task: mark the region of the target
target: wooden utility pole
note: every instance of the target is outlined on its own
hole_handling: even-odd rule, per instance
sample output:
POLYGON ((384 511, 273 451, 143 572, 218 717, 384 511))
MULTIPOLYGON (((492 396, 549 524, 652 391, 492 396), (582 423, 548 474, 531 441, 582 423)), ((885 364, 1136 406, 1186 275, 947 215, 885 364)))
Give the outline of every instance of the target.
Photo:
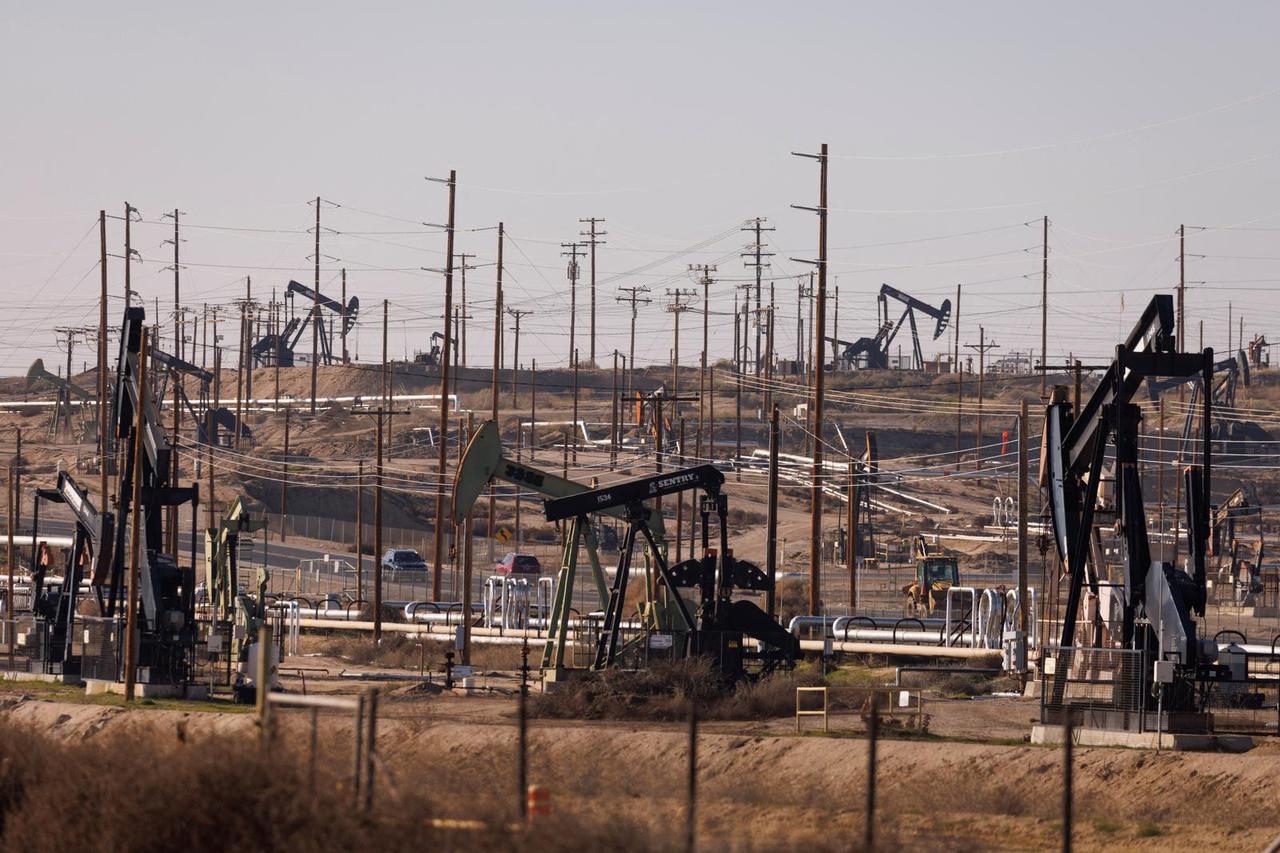
POLYGON ((982 464, 983 434, 983 414, 985 367, 985 353, 989 350, 999 348, 998 344, 985 342, 985 328, 980 325, 980 341, 978 345, 967 344, 966 347, 976 350, 979 355, 978 384, 977 419, 975 454, 975 470, 981 470, 982 464))
POLYGON ((5 633, 8 638, 8 650, 10 669, 12 669, 15 650, 16 626, 14 619, 14 596, 12 592, 15 588, 15 551, 14 547, 15 521, 17 510, 14 486, 14 466, 11 462, 7 468, 7 486, 8 490, 7 509, 7 582, 5 599, 6 611, 6 628, 5 633))
POLYGON ((956 443, 955 468, 959 470, 962 448, 963 383, 964 372, 961 360, 960 325, 960 307, 961 285, 957 285, 953 327, 955 335, 955 363, 954 367, 957 377, 956 443))
POLYGON ((755 270, 755 301, 754 314, 756 335, 755 336, 755 375, 759 376, 762 368, 761 347, 762 319, 761 315, 762 279, 763 270, 771 265, 763 258, 772 257, 773 253, 764 251, 762 236, 763 232, 777 230, 764 224, 769 220, 762 217, 755 217, 741 230, 754 232, 754 241, 741 256, 748 259, 744 265, 755 270))
POLYGON ((848 465, 847 511, 845 552, 847 573, 849 580, 848 608, 851 615, 856 613, 857 600, 856 591, 857 524, 857 513, 858 487, 854 460, 850 458, 848 465))
POLYGON ((1042 400, 1047 400, 1047 391, 1046 387, 1047 377, 1047 304, 1048 282, 1048 235, 1049 221, 1047 215, 1043 217, 1042 266, 1042 299, 1041 312, 1042 316, 1041 353, 1041 384, 1040 395, 1042 400))
MULTIPOLYGON (((689 272, 697 274, 697 280, 702 286, 703 304, 702 308, 703 320, 703 336, 699 372, 699 399, 697 435, 697 443, 700 448, 705 421, 704 413, 706 390, 706 373, 708 357, 709 335, 709 288, 712 281, 711 274, 717 271, 716 265, 697 264, 688 266, 689 272)), ((735 338, 737 328, 735 315, 735 338)), ((699 450, 698 457, 702 456, 699 450)))
POLYGON ((779 409, 775 403, 770 410, 769 433, 769 459, 767 499, 766 571, 769 581, 766 596, 766 610, 771 618, 776 617, 777 540, 778 516, 779 456, 779 409))
POLYGON ((590 250, 590 331, 589 364, 592 368, 596 367, 596 249, 598 245, 603 245, 607 241, 599 240, 608 233, 598 230, 597 226, 606 220, 602 218, 591 217, 579 219, 579 223, 585 223, 589 226, 587 232, 580 232, 580 236, 587 238, 586 243, 590 250))
MULTIPOLYGON (((503 271, 504 225, 499 221, 495 290, 495 320, 491 393, 491 409, 490 416, 494 426, 500 430, 498 418, 499 381, 503 357, 503 336, 502 331, 503 303, 503 271)), ((493 563, 493 548, 496 520, 496 505, 493 485, 491 482, 488 486, 488 513, 486 531, 490 563, 493 563)), ((469 628, 467 634, 469 648, 469 628)), ((464 620, 469 625, 469 618, 464 620)), ((465 611, 469 616, 469 609, 465 611)))
POLYGON ((477 257, 476 254, 458 253, 459 262, 458 269, 460 276, 460 306, 458 310, 458 328, 457 351, 462 367, 468 366, 467 329, 467 320, 470 319, 466 285, 466 274, 468 270, 478 268, 470 265, 468 261, 477 257))
POLYGON ((579 357, 578 352, 575 348, 571 354, 572 361, 573 395, 572 418, 572 456, 574 465, 577 466, 578 456, 577 452, 579 409, 579 357))
POLYGON ((1185 278, 1185 224, 1179 226, 1179 280, 1177 290, 1177 344, 1179 352, 1185 352, 1185 316, 1184 312, 1185 278))
POLYGON ((610 424, 610 470, 616 469, 619 438, 619 410, 618 362, 619 352, 615 349, 612 354, 613 359, 611 401, 610 424))
POLYGON ((520 366, 519 357, 520 327, 522 317, 534 312, 530 310, 523 310, 512 308, 506 308, 506 313, 515 319, 513 330, 515 336, 512 369, 512 380, 511 387, 513 408, 518 407, 518 381, 517 377, 520 366))
POLYGON ((313 343, 310 385, 310 412, 314 415, 316 411, 319 341, 321 319, 319 298, 320 288, 320 216, 322 201, 318 195, 315 200, 314 252, 313 299, 312 315, 313 343))
POLYGON ((448 318, 452 315, 453 292, 452 288, 454 255, 456 180, 456 170, 451 170, 447 181, 448 191, 448 207, 445 286, 445 332, 440 364, 441 379, 440 388, 440 430, 438 438, 438 461, 433 566, 432 593, 433 600, 440 599, 443 561, 445 554, 444 540, 446 515, 445 506, 447 455, 449 371, 452 343, 451 327, 448 318))
MULTIPOLYGON (((107 319, 108 283, 106 221, 105 209, 99 211, 100 261, 100 289, 97 370, 98 439, 101 506, 105 509, 109 506, 108 483, 108 457, 110 453, 110 439, 108 425, 107 382, 106 378, 107 364, 107 319)), ((9 590, 13 588, 10 582, 9 590)))
POLYGON ((347 279, 345 266, 340 270, 341 278, 341 303, 340 332, 342 352, 342 362, 344 365, 349 364, 349 356, 347 343, 348 321, 347 298, 347 279))
POLYGON ((1018 628, 1024 639, 1028 636, 1028 573, 1027 569, 1028 549, 1027 537, 1028 515, 1028 426, 1027 422, 1028 412, 1027 403, 1025 399, 1020 402, 1018 425, 1018 473, 1017 496, 1018 507, 1017 558, 1018 590, 1018 628))
POLYGON ((360 459, 358 465, 356 516, 356 534, 355 538, 356 552, 356 561, 357 603, 364 605, 363 569, 363 497, 364 475, 364 460, 360 459))
POLYGON ((570 285, 570 308, 569 347, 568 352, 571 359, 576 347, 576 287, 580 272, 578 258, 584 256, 583 243, 573 242, 571 243, 561 243, 562 249, 561 255, 568 258, 567 275, 570 285))
MULTIPOLYGON (((680 316, 691 307, 684 300, 697 294, 694 290, 676 288, 667 290, 667 295, 671 297, 671 301, 665 306, 665 310, 674 315, 673 338, 672 373, 673 397, 679 397, 679 342, 680 316)), ((678 413, 678 403, 673 403, 673 417, 678 413)))
POLYGON ((811 361, 813 375, 812 422, 813 444, 812 464, 809 607, 812 614, 821 614, 822 509, 823 497, 823 425, 827 271, 828 173, 828 146, 823 142, 818 155, 804 154, 797 155, 818 160, 820 169, 819 184, 819 202, 816 208, 794 205, 798 208, 816 212, 819 218, 819 255, 816 261, 817 273, 817 296, 816 317, 810 325, 814 355, 811 361))
POLYGON ((131 261, 134 253, 131 246, 131 223, 138 210, 126 201, 124 221, 125 232, 124 267, 125 299, 125 306, 126 310, 131 304, 132 299, 131 276, 131 261))
POLYGON ((629 287, 619 287, 619 291, 628 295, 625 296, 616 296, 615 300, 619 302, 628 302, 631 308, 630 315, 630 343, 627 362, 628 370, 626 391, 625 396, 627 400, 633 399, 635 392, 634 383, 635 361, 635 330, 639 304, 650 304, 653 300, 643 295, 649 293, 649 288, 645 286, 631 286, 629 287))
POLYGON ((765 385, 764 404, 766 410, 771 410, 773 403, 773 391, 772 386, 774 374, 774 360, 775 346, 774 342, 775 320, 775 285, 771 280, 770 285, 770 303, 767 309, 766 344, 766 350, 764 370, 765 376, 765 385))
POLYGON ((145 451, 142 438, 149 383, 146 378, 150 341, 150 336, 144 328, 142 335, 138 363, 138 394, 133 437, 133 454, 130 536, 130 562, 127 589, 125 655, 125 700, 131 703, 135 697, 138 653, 136 635, 138 631, 137 618, 137 603, 139 587, 140 559, 142 455, 145 451))
MULTIPOLYGON (((291 406, 287 405, 285 409, 283 462, 281 480, 281 515, 280 536, 282 542, 287 541, 287 495, 289 475, 291 406)), ((212 493, 209 499, 212 500, 212 493)))

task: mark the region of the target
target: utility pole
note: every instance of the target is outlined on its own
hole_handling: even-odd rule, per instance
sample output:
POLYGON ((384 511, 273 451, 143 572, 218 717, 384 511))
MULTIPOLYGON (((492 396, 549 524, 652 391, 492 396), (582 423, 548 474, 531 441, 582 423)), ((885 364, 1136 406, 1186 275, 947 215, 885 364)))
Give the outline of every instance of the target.
POLYGON ((360 459, 358 465, 357 495, 356 512, 356 571, 357 591, 356 600, 361 605, 365 604, 363 589, 363 510, 364 460, 360 459))
POLYGON ((1042 319, 1041 350, 1042 354, 1041 365, 1041 384, 1040 395, 1042 400, 1047 400, 1047 317, 1048 271, 1048 238, 1049 220, 1046 214, 1043 218, 1042 265, 1042 319))
MULTIPOLYGON (((284 444, 281 483, 281 516, 280 537, 282 542, 287 541, 287 494, 289 473, 290 445, 291 406, 286 405, 284 427, 284 444)), ((211 487, 210 501, 212 507, 212 485, 211 487)), ((212 423, 212 416, 209 422, 212 423)), ((212 520, 209 525, 212 527, 212 520)))
POLYGON ((571 298, 570 311, 569 346, 569 356, 571 360, 576 348, 576 285, 581 270, 577 259, 585 255, 582 249, 583 243, 561 243, 562 249, 569 250, 561 252, 562 256, 568 257, 567 276, 570 283, 570 294, 571 298))
POLYGON ((766 595, 766 610, 771 618, 776 615, 777 539, 778 515, 779 459, 779 412, 776 404, 770 408, 769 435, 769 457, 767 511, 767 535, 766 574, 769 579, 766 595))
POLYGON ((961 347, 959 330, 961 285, 957 286, 954 316, 955 348, 955 362, 954 367, 957 377, 956 443, 955 468, 959 471, 960 464, 963 404, 963 381, 964 373, 961 361, 961 347))
POLYGON ((448 210, 445 282, 445 332, 440 364, 441 379, 440 388, 440 433, 438 437, 438 457, 432 591, 433 600, 439 600, 441 589, 441 576, 444 556, 445 510, 444 498, 446 485, 449 377, 449 366, 452 344, 451 326, 447 319, 452 315, 456 182, 456 170, 451 170, 446 182, 448 187, 448 210))
POLYGON ((124 221, 125 229, 124 268, 125 296, 125 304, 126 310, 131 304, 132 299, 131 276, 131 268, 132 258, 136 254, 131 245, 131 225, 139 211, 126 201, 124 221))
MULTIPOLYGON (((503 338, 502 329, 503 305, 503 278, 504 223, 499 222, 495 290, 495 319, 491 392, 491 420, 500 431, 498 416, 499 382, 502 360, 503 338)), ((488 514, 486 532, 489 562, 494 563, 494 552, 493 548, 496 518, 495 493, 491 482, 488 487, 488 514)), ((469 594, 470 587, 468 583, 467 589, 469 594)), ((467 618, 466 624, 471 624, 467 618)))
POLYGON ((1185 285, 1185 224, 1179 226, 1179 280, 1177 290, 1177 344, 1179 352, 1185 352, 1185 324, 1184 303, 1185 285))
POLYGON ((588 225, 588 231, 580 232, 580 236, 587 238, 586 243, 590 248, 590 333, 589 364, 593 369, 596 365, 596 249, 598 245, 602 245, 606 243, 598 237, 606 236, 607 232, 598 230, 597 226, 606 220, 602 218, 591 217, 578 220, 588 225))
POLYGON ((340 322, 340 332, 342 352, 342 364, 349 364, 349 356, 347 344, 348 308, 347 307, 347 280, 345 267, 340 269, 341 279, 341 304, 342 308, 340 322))
MULTIPOLYGON (((674 314, 672 370, 673 396, 679 396, 679 341, 680 319, 681 314, 690 309, 690 305, 684 300, 697 295, 695 290, 676 288, 665 291, 671 300, 665 307, 666 312, 674 314)), ((673 402, 673 417, 678 415, 678 402, 673 402)))
POLYGON ((761 312, 762 280, 763 270, 771 265, 764 258, 772 257, 774 253, 765 251, 762 236, 763 232, 777 230, 773 227, 765 225, 768 220, 762 217, 756 217, 748 221, 748 225, 740 230, 754 232, 754 242, 748 246, 742 256, 749 259, 744 262, 744 266, 755 269, 755 308, 754 312, 755 324, 755 375, 759 376, 761 372, 761 330, 762 318, 761 312))
MULTIPOLYGON (((162 241, 161 246, 172 244, 173 250, 173 261, 172 268, 174 275, 174 306, 175 328, 178 316, 181 311, 180 280, 180 217, 183 213, 175 208, 172 213, 163 214, 161 218, 172 218, 174 224, 173 239, 162 241)), ((180 359, 185 357, 181 336, 176 334, 175 341, 174 354, 180 359)))
POLYGON ((968 344, 965 346, 975 350, 979 353, 978 387, 977 428, 975 450, 975 470, 981 470, 982 464, 984 384, 985 374, 985 353, 989 350, 999 348, 998 344, 985 342, 985 328, 980 325, 980 341, 978 345, 968 344))
POLYGON ((530 310, 523 310, 512 308, 506 308, 506 313, 515 318, 515 324, 513 329, 515 337, 512 370, 512 407, 516 408, 518 404, 518 397, 517 390, 518 386, 517 375, 520 367, 519 356, 520 328, 522 317, 534 313, 530 310))
MULTIPOLYGON (((709 335, 709 288, 712 281, 711 274, 717 271, 716 265, 697 264, 688 266, 690 272, 698 274, 697 279, 702 286, 703 304, 702 308, 703 320, 703 335, 699 376, 699 406, 696 444, 698 448, 697 456, 701 459, 701 445, 705 423, 706 374, 708 359, 709 335)), ((735 332, 737 327, 735 318, 735 332)))
POLYGON ((851 615, 856 613, 857 600, 856 591, 857 526, 857 511, 858 487, 856 476, 855 463, 850 455, 848 463, 848 475, 846 533, 845 548, 846 568, 849 580, 848 608, 851 615))
POLYGON ((818 154, 796 154, 800 156, 818 160, 820 169, 819 202, 816 208, 794 205, 792 207, 816 212, 819 218, 819 255, 815 263, 817 270, 817 295, 816 318, 810 330, 814 338, 813 381, 813 456, 811 502, 810 581, 809 602, 811 614, 821 613, 820 581, 822 533, 823 469, 823 455, 824 355, 826 320, 828 193, 828 145, 823 143, 818 154))
POLYGON ((459 330, 457 351, 463 367, 467 367, 467 334, 466 321, 470 319, 466 285, 466 274, 469 269, 476 269, 477 267, 469 265, 468 261, 477 257, 475 254, 459 253, 460 291, 461 302, 459 316, 459 330))
POLYGON ((1027 569, 1028 481, 1029 468, 1027 443, 1028 433, 1027 423, 1028 411, 1027 403, 1024 398, 1020 403, 1020 410, 1018 422, 1018 473, 1017 496, 1018 505, 1017 562, 1018 584, 1018 629, 1026 640, 1028 628, 1028 593, 1027 589, 1028 577, 1027 569))
MULTIPOLYGON (((140 551, 142 456, 145 451, 142 437, 143 433, 144 416, 148 406, 147 391, 149 383, 145 380, 149 353, 150 336, 145 328, 142 334, 138 364, 139 398, 136 402, 133 447, 132 493, 129 510, 131 514, 130 535, 130 560, 127 590, 125 651, 125 700, 131 703, 135 697, 138 653, 136 636, 137 632, 137 606, 140 581, 140 551)), ((33 570, 36 556, 32 554, 33 570)))
POLYGON ((630 343, 627 363, 628 375, 626 394, 626 399, 630 400, 634 397, 635 345, 635 328, 639 304, 650 304, 653 300, 643 295, 650 292, 647 286, 618 287, 621 293, 628 294, 624 296, 616 296, 615 300, 619 302, 629 302, 631 307, 630 318, 630 343))
POLYGON ((314 415, 316 410, 319 339, 321 319, 319 298, 320 284, 320 217, 322 200, 318 195, 315 200, 314 253, 313 297, 312 318, 313 342, 310 385, 310 413, 314 415))
POLYGON ((100 289, 97 370, 97 397, 99 436, 98 434, 101 506, 105 509, 108 505, 108 458, 110 445, 108 429, 107 383, 106 379, 107 361, 107 336, 108 262, 106 227, 106 214, 104 209, 99 212, 100 259, 100 289))

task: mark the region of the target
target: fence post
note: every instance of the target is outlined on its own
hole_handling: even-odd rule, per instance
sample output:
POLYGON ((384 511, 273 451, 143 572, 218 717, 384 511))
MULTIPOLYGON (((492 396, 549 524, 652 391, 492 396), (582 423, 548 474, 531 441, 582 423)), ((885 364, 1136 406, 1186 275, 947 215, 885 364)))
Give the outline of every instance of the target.
POLYGON ((362 742, 364 718, 365 698, 363 692, 357 696, 357 706, 354 729, 353 772, 352 780, 353 786, 353 797, 358 804, 361 787, 361 779, 363 763, 363 746, 362 742))
POLYGON ((691 699, 689 705, 688 732, 688 775, 686 821, 686 848, 690 853, 696 849, 696 810, 697 788, 697 741, 698 721, 695 701, 691 699))
POLYGON ((869 853, 874 850, 875 838, 874 834, 875 824, 876 794, 876 772, 879 716, 878 707, 873 694, 871 702, 871 708, 869 724, 866 806, 866 814, 864 830, 864 850, 869 853))
POLYGON ((518 749, 517 772, 517 796, 519 803, 521 819, 529 819, 527 796, 527 727, 526 688, 522 682, 518 692, 518 749))
POLYGON ((376 687, 369 690, 367 705, 367 731, 365 749, 366 763, 366 775, 364 792, 365 809, 370 810, 373 804, 377 729, 377 710, 379 691, 376 687))
POLYGON ((271 643, 271 628, 269 624, 264 624, 259 628, 258 643, 258 655, 255 676, 255 700, 261 747, 266 748, 269 742, 269 730, 270 725, 268 696, 269 692, 269 658, 271 643))
POLYGON ((316 789, 316 778, 318 723, 318 709, 313 707, 310 712, 310 737, 308 771, 308 789, 310 794, 314 796, 316 789))
POLYGON ((1074 722, 1072 713, 1070 709, 1064 709, 1063 730, 1063 833, 1062 850, 1066 853, 1070 853, 1072 848, 1073 774, 1073 728, 1074 722))

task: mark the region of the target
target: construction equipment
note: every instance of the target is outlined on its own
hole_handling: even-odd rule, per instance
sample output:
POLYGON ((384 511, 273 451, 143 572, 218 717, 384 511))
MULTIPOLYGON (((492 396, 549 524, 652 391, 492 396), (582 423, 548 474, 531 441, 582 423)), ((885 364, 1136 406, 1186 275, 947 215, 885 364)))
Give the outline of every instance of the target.
POLYGON ((200 367, 156 348, 149 352, 149 359, 166 368, 158 393, 161 400, 167 400, 168 383, 170 371, 195 378, 199 383, 198 395, 194 404, 181 383, 176 384, 178 395, 194 424, 198 443, 232 447, 238 429, 241 438, 252 443, 252 429, 241 420, 237 419, 235 413, 211 398, 210 390, 214 380, 213 374, 200 367), (209 435, 211 420, 213 433, 211 442, 209 435), (226 435, 220 435, 220 430, 226 431, 226 435))
POLYGON ((310 303, 305 314, 291 315, 282 330, 265 335, 252 345, 251 352, 255 366, 270 366, 293 367, 295 360, 295 349, 310 325, 317 324, 319 350, 318 357, 326 364, 332 364, 334 357, 334 332, 330 323, 327 328, 319 313, 320 308, 326 309, 339 318, 341 329, 338 334, 345 337, 355 325, 359 311, 359 299, 353 295, 345 305, 294 280, 289 280, 284 296, 292 306, 296 297, 300 296, 310 303))
POLYGON ((916 311, 936 321, 932 339, 940 338, 948 326, 952 310, 950 300, 945 298, 940 307, 935 307, 900 291, 886 283, 882 285, 877 297, 879 322, 876 334, 872 337, 863 337, 851 343, 828 335, 827 339, 836 347, 841 347, 835 365, 844 369, 883 369, 889 367, 889 349, 905 322, 910 325, 913 351, 912 370, 924 370, 924 359, 917 326, 916 311), (890 298, 904 305, 902 313, 895 322, 890 315, 889 306, 890 298))
POLYGON ((705 655, 722 678, 731 684, 745 677, 765 675, 777 667, 793 665, 799 654, 799 641, 752 601, 732 598, 735 590, 768 592, 772 580, 752 563, 735 558, 728 545, 727 498, 722 491, 725 476, 711 464, 624 481, 575 495, 543 501, 547 521, 577 519, 580 525, 592 514, 622 508, 628 524, 606 609, 593 667, 598 670, 614 666, 620 649, 620 634, 633 552, 638 538, 649 544, 659 579, 680 620, 680 629, 666 635, 678 656, 705 655), (700 505, 703 555, 669 567, 650 526, 651 514, 644 501, 696 489, 703 491, 700 505), (696 618, 683 598, 682 589, 698 590, 700 601, 696 618), (714 510, 719 522, 719 548, 711 548, 709 516, 714 510), (744 635, 756 639, 759 648, 751 652, 744 648, 744 635))
POLYGON ((940 553, 931 548, 925 536, 919 533, 914 540, 915 576, 912 582, 902 588, 906 601, 907 615, 916 616, 931 615, 945 603, 948 589, 960 585, 957 559, 940 553))
POLYGON ((42 502, 62 503, 70 509, 74 517, 74 532, 61 579, 55 583, 47 580, 48 565, 38 559, 32 569, 32 608, 35 615, 44 621, 47 627, 44 637, 46 645, 41 656, 44 673, 78 677, 81 671, 79 657, 73 655, 73 633, 79 588, 86 578, 98 593, 100 607, 102 583, 110 574, 108 568, 113 552, 113 515, 109 512, 99 512, 86 490, 79 486, 69 473, 60 471, 55 489, 37 488, 33 513, 33 529, 38 539, 40 508, 42 502))
POLYGON ((254 593, 242 590, 239 583, 239 558, 243 535, 266 529, 266 519, 250 514, 241 498, 237 498, 222 518, 217 528, 208 528, 205 533, 205 587, 215 635, 226 639, 229 658, 238 665, 233 688, 238 699, 247 698, 246 690, 252 685, 253 659, 261 651, 256 648, 260 629, 267 619, 267 589, 269 577, 265 567, 258 568, 254 593))
MULTIPOLYGON (((463 523, 484 490, 497 479, 552 499, 589 492, 589 487, 537 468, 525 462, 513 460, 503 455, 498 424, 486 420, 471 438, 456 469, 453 490, 452 517, 455 525, 463 523)), ((542 670, 556 673, 563 668, 573 589, 581 545, 585 547, 601 606, 608 604, 607 584, 599 556, 599 535, 594 523, 574 517, 564 543, 555 588, 555 599, 548 623, 548 631, 541 662, 542 670)), ((654 535, 657 552, 665 552, 661 515, 645 508, 646 518, 654 535)), ((619 507, 605 512, 612 517, 625 520, 625 512, 619 507)))
POLYGON ((430 340, 430 350, 425 352, 421 351, 416 352, 413 359, 414 363, 424 365, 430 367, 439 367, 440 365, 442 350, 442 344, 444 340, 444 334, 438 331, 432 333, 430 340))
POLYGON ((46 370, 42 359, 36 359, 27 371, 25 386, 28 392, 39 382, 44 382, 54 387, 57 391, 57 396, 49 424, 49 435, 56 435, 60 422, 69 437, 71 433, 71 413, 73 396, 86 405, 95 401, 94 395, 78 386, 68 379, 46 370))
MULTIPOLYGON (((1125 340, 1090 399, 1075 413, 1065 387, 1055 387, 1046 412, 1041 480, 1047 494, 1054 541, 1069 582, 1062 624, 1061 647, 1138 649, 1161 664, 1163 684, 1153 684, 1154 676, 1145 665, 1137 675, 1147 701, 1158 694, 1166 710, 1180 713, 1183 722, 1201 710, 1204 683, 1230 676, 1230 671, 1216 665, 1217 644, 1197 638, 1195 616, 1205 613, 1212 441, 1208 430, 1202 428, 1199 464, 1184 468, 1189 570, 1152 558, 1144 510, 1138 448, 1139 409, 1131 399, 1148 377, 1200 377, 1205 387, 1213 387, 1214 352, 1182 353, 1175 348, 1173 297, 1155 295, 1125 340), (1090 546, 1109 442, 1114 448, 1115 514, 1124 542, 1123 577, 1118 581, 1104 577, 1090 546), (1100 585, 1115 599, 1115 612, 1097 605, 1100 585), (1093 600, 1086 609, 1094 618, 1077 625, 1085 589, 1093 600)), ((1054 668, 1051 706, 1062 707, 1069 665, 1054 668)), ((1211 423, 1213 394, 1204 394, 1201 425, 1211 423)))

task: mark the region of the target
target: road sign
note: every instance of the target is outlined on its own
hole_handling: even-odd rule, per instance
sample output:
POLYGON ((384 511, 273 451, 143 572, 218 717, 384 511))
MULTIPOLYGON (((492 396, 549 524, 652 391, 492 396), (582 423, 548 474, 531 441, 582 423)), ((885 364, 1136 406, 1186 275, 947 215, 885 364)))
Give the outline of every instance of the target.
POLYGON ((494 536, 495 539, 504 545, 509 543, 513 539, 513 534, 511 530, 505 527, 501 527, 496 532, 494 536))

